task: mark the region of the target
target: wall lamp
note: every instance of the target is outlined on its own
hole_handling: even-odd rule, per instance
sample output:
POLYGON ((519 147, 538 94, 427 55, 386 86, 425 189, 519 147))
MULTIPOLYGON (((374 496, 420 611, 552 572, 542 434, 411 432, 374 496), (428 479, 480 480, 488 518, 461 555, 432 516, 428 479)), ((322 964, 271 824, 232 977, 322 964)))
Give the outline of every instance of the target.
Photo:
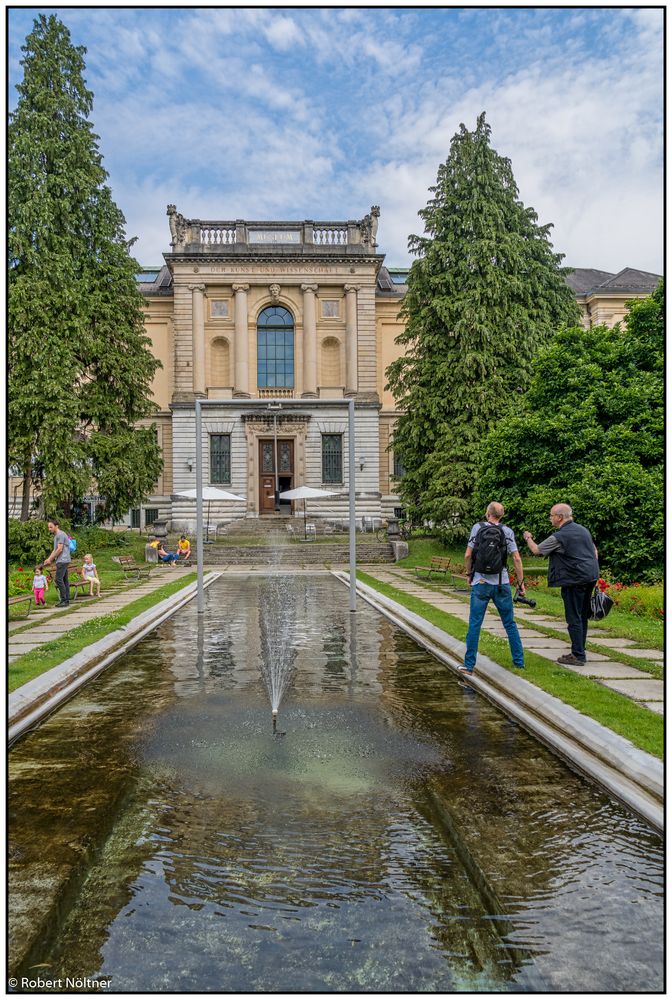
POLYGON ((359 461, 360 471, 363 471, 365 467, 365 460, 364 456, 360 456, 359 461))
POLYGON ((189 472, 192 472, 195 464, 195 459, 190 457, 186 459, 186 466, 189 472))

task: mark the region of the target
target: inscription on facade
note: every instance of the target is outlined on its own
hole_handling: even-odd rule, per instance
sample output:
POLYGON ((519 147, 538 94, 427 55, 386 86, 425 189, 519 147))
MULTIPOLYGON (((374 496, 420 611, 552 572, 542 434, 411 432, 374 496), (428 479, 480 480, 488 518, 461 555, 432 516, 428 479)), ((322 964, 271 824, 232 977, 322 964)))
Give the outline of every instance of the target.
POLYGON ((327 274, 332 273, 333 269, 327 266, 309 265, 292 266, 277 264, 266 266, 259 266, 251 262, 244 265, 206 266, 202 271, 209 274, 245 274, 249 275, 258 274, 267 274, 271 275, 284 274, 327 274))
POLYGON ((255 244, 274 244, 278 243, 287 244, 298 244, 302 241, 300 231, 257 230, 248 230, 248 242, 255 244))

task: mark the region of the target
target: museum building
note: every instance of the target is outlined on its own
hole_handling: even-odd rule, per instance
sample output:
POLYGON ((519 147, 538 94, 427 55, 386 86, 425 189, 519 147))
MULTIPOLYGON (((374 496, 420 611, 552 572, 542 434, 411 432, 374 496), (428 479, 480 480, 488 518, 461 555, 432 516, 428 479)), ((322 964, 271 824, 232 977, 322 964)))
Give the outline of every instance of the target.
MULTIPOLYGON (((394 342, 403 327, 399 314, 408 269, 386 267, 377 243, 379 210, 375 205, 363 219, 338 222, 209 221, 183 218, 172 205, 167 207, 172 244, 161 268, 144 268, 137 278, 145 301, 146 331, 162 367, 155 375, 152 392, 159 409, 154 418, 165 467, 153 494, 140 509, 129 511, 127 524, 142 529, 164 520, 174 532, 195 530, 195 503, 178 495, 195 486, 195 399, 222 400, 226 405, 203 408, 202 459, 205 485, 216 486, 246 498, 240 501, 212 502, 207 520, 214 526, 234 519, 295 513, 288 503, 279 505, 276 493, 304 485, 332 492, 331 498, 311 502, 311 516, 346 523, 348 512, 348 417, 345 405, 331 407, 323 401, 355 399, 356 517, 374 523, 393 514, 400 502, 394 487, 401 471, 389 446, 398 411, 391 393, 385 389, 385 371, 402 349, 394 342)), ((580 304, 584 326, 623 319, 627 299, 647 296, 657 287, 659 276, 627 268, 618 274, 578 268, 567 278, 580 304)), ((86 497, 92 518, 100 497, 86 497)))

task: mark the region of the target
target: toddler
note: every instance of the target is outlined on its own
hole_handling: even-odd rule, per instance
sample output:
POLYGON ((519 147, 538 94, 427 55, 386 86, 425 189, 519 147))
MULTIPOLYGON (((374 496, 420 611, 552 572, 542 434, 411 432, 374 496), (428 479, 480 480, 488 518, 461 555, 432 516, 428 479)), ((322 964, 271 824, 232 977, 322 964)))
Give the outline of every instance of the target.
POLYGON ((85 554, 83 558, 82 575, 83 579, 90 583, 89 595, 94 597, 94 584, 97 589, 96 596, 100 597, 101 590, 100 583, 95 565, 91 554, 85 554))
POLYGON ((43 574, 43 568, 40 564, 35 567, 35 574, 33 580, 33 591, 36 607, 42 606, 46 606, 46 600, 45 595, 48 588, 48 581, 46 575, 43 574))

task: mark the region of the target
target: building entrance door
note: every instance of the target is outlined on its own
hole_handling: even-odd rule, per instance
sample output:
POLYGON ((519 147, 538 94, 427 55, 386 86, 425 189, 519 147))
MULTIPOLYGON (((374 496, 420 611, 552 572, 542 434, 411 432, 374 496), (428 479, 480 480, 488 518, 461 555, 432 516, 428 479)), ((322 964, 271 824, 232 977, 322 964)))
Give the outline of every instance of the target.
MULTIPOLYGON (((261 515, 274 513, 276 509, 275 502, 275 443, 273 439, 259 439, 259 511, 261 515)), ((294 439, 277 439, 278 485, 278 492, 282 492, 292 489, 293 483, 294 455, 294 439)), ((279 501, 280 513, 291 514, 291 502, 285 501, 279 501)))

